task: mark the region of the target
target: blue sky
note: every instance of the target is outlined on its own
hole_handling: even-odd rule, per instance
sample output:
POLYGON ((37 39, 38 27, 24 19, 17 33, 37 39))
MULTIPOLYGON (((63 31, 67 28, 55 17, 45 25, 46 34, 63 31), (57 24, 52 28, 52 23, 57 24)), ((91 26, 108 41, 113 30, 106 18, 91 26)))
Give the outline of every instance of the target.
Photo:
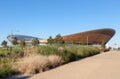
POLYGON ((120 4, 119 6, 120 0, 0 0, 0 42, 1 42, 8 39, 6 37, 12 33, 14 34, 18 34, 27 35, 45 38, 48 38, 50 35, 54 37, 55 35, 59 33, 62 35, 72 34, 74 33, 81 32, 89 30, 105 28, 112 28, 116 30, 116 33, 114 37, 110 40, 108 44, 112 46, 115 42, 116 43, 120 44, 120 4))

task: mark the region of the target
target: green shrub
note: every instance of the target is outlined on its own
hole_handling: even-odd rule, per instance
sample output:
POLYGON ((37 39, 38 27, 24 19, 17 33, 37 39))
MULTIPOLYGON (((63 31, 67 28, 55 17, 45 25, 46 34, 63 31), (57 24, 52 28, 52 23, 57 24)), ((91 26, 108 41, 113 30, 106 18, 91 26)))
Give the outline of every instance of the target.
POLYGON ((48 55, 46 56, 51 55, 56 55, 60 56, 64 59, 65 63, 75 60, 75 55, 72 53, 68 51, 63 47, 61 47, 53 45, 50 45, 46 46, 39 46, 38 50, 38 54, 39 53, 43 55, 48 55), (59 50, 59 48, 63 48, 63 50, 59 50))
POLYGON ((15 62, 15 59, 5 58, 0 58, 0 64, 3 64, 11 62, 15 62))
POLYGON ((9 49, 1 48, 0 51, 0 57, 5 57, 9 55, 10 53, 9 49))
POLYGON ((15 46, 14 48, 13 46, 12 52, 17 54, 18 53, 23 53, 23 49, 19 46, 15 46))
POLYGON ((24 56, 24 50, 19 46, 14 46, 13 48, 12 46, 12 51, 11 56, 14 58, 20 57, 24 56))
POLYGON ((42 54, 43 55, 48 55, 46 56, 51 55, 58 55, 58 46, 50 45, 46 46, 39 46, 37 52, 38 53, 42 54))
POLYGON ((96 47, 90 46, 66 46, 66 48, 65 46, 66 50, 74 54, 75 56, 76 54, 76 57, 82 58, 93 55, 100 53, 100 49, 96 47))
POLYGON ((76 60, 78 58, 82 58, 94 55, 100 53, 100 52, 99 48, 91 46, 67 46, 61 47, 53 45, 49 45, 47 46, 39 46, 37 52, 37 53, 41 53, 40 54, 49 56, 50 55, 58 55, 62 57, 64 59, 65 63, 76 60))
POLYGON ((0 65, 0 78, 5 78, 14 74, 15 72, 12 68, 12 66, 10 65, 0 65))

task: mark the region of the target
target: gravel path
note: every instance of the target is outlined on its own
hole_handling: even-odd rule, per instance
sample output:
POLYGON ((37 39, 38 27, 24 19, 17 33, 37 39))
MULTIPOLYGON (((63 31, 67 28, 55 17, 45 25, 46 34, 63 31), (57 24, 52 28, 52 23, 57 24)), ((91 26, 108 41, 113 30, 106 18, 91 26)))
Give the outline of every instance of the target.
POLYGON ((120 79, 120 51, 110 51, 108 52, 96 55, 92 57, 90 57, 77 61, 67 64, 51 70, 35 75, 29 79, 120 79))

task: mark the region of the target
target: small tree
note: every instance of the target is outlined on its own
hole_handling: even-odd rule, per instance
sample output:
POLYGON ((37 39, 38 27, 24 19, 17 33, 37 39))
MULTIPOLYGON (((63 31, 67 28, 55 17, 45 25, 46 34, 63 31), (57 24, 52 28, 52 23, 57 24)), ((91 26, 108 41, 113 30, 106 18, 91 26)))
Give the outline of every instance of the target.
POLYGON ((40 42, 39 42, 38 38, 36 38, 32 41, 32 45, 35 46, 39 45, 40 42))
POLYGON ((47 40, 48 42, 48 44, 53 44, 54 42, 54 40, 51 35, 47 40))
POLYGON ((58 36, 57 34, 54 40, 55 43, 58 44, 64 44, 65 42, 61 36, 59 33, 58 36))
POLYGON ((81 40, 81 45, 85 45, 86 43, 86 41, 85 40, 81 40))
POLYGON ((13 46, 14 45, 17 45, 18 44, 17 39, 15 36, 12 41, 13 46))
POLYGON ((23 47, 25 47, 26 43, 25 44, 25 40, 21 40, 20 42, 20 46, 23 47))
POLYGON ((1 44, 3 47, 7 47, 7 41, 4 40, 1 44))
POLYGON ((77 44, 77 42, 78 41, 74 40, 73 39, 72 44, 77 44))

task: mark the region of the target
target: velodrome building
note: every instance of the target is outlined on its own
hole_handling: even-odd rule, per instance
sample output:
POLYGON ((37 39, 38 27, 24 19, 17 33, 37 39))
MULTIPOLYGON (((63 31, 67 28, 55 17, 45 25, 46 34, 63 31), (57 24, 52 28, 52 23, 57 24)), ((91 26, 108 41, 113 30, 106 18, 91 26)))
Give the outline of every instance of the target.
POLYGON ((21 42, 19 41, 26 40, 24 41, 28 44, 31 44, 32 40, 36 39, 37 38, 38 39, 40 43, 47 43, 47 40, 45 39, 40 38, 31 36, 23 35, 10 35, 6 38, 12 43, 12 41, 16 38, 19 44, 21 42))
MULTIPOLYGON (((62 36, 64 41, 67 43, 73 43, 74 40, 76 43, 77 44, 82 44, 84 41, 85 44, 92 45, 97 44, 98 45, 102 43, 103 40, 105 44, 114 36, 115 32, 115 30, 110 28, 106 28, 104 29, 100 29, 87 31, 79 33, 72 34, 68 35, 62 36)), ((13 38, 17 38, 18 42, 22 41, 20 40, 25 40, 26 43, 31 43, 33 39, 37 38, 37 37, 22 35, 10 35, 7 37, 10 42, 11 42, 15 39, 13 38)), ((40 42, 41 43, 45 43, 43 44, 47 43, 47 39, 44 39, 38 38, 40 42)))

